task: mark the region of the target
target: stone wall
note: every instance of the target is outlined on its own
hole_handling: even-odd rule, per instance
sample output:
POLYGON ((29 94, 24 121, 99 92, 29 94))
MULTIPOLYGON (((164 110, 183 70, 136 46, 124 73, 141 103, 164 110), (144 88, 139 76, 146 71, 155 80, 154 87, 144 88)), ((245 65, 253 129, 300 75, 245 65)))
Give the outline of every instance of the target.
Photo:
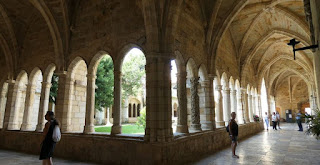
MULTIPOLYGON (((114 136, 94 134, 95 135, 73 134, 62 134, 62 140, 57 144, 54 156, 69 159, 75 159, 79 161, 87 161, 108 164, 181 164, 196 160, 205 155, 219 150, 230 145, 229 137, 224 128, 220 128, 213 131, 208 131, 197 133, 189 134, 185 136, 176 136, 172 142, 164 143, 148 143, 143 141, 141 137, 126 137, 122 135, 114 136)), ((41 133, 16 131, 0 131, 0 148, 14 150, 34 154, 39 154, 40 150, 40 143, 41 133)), ((263 122, 259 123, 249 123, 245 125, 240 125, 239 130, 239 140, 259 132, 263 129, 263 122)))

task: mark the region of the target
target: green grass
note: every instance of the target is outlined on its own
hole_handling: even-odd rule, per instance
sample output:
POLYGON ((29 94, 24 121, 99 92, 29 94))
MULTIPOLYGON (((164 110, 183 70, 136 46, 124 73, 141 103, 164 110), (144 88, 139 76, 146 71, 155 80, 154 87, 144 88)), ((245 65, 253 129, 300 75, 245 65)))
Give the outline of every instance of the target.
MULTIPOLYGON (((143 133, 142 134, 146 131, 141 127, 140 129, 137 125, 131 125, 127 124, 129 125, 122 125, 122 133, 125 134, 143 133)), ((101 132, 110 133, 111 131, 111 126, 105 126, 103 127, 95 127, 95 132, 101 132)))

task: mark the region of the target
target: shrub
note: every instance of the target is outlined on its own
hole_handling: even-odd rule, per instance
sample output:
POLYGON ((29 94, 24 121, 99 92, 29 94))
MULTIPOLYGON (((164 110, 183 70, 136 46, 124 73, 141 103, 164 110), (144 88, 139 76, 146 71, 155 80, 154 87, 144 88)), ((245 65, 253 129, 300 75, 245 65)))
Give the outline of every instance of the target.
POLYGON ((260 120, 258 115, 253 115, 253 118, 255 122, 259 122, 260 120))
POLYGON ((318 141, 320 138, 320 110, 318 109, 314 111, 315 113, 315 115, 311 116, 310 115, 306 116, 304 116, 307 121, 308 127, 307 131, 305 132, 310 135, 310 134, 315 136, 318 141))
POLYGON ((140 115, 137 119, 136 125, 140 128, 143 127, 145 130, 146 126, 146 107, 145 107, 140 111, 140 115))

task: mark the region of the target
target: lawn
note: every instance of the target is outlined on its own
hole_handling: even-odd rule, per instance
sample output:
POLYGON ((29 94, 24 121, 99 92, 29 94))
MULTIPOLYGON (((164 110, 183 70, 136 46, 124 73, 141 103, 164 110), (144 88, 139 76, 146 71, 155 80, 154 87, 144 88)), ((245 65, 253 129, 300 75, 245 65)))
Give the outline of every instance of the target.
MULTIPOLYGON (((137 125, 125 124, 127 125, 122 125, 122 133, 125 134, 137 134, 135 133, 143 134, 145 132, 144 128, 140 127, 140 129, 137 125)), ((95 132, 103 132, 110 133, 111 131, 111 126, 98 126, 100 127, 95 127, 95 132)))

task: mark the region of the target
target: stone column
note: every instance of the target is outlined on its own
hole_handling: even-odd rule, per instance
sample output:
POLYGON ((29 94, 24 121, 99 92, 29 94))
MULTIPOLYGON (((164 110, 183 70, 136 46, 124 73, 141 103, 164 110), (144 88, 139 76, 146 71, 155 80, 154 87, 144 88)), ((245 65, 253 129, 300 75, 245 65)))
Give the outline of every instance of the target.
POLYGON ((17 95, 17 89, 15 89, 16 81, 14 80, 9 80, 7 81, 8 85, 7 101, 5 109, 4 118, 3 131, 9 129, 9 126, 10 118, 13 117, 13 111, 15 110, 17 95))
POLYGON ((231 117, 230 114, 231 116, 231 107, 230 92, 230 88, 226 87, 225 88, 223 91, 223 103, 224 117, 225 125, 227 126, 229 123, 229 121, 231 117))
POLYGON ((150 52, 145 56, 147 57, 146 72, 146 116, 146 121, 145 140, 151 142, 167 142, 172 141, 173 137, 172 124, 172 109, 171 79, 170 71, 171 69, 171 62, 170 55, 154 52, 150 52))
POLYGON ((8 86, 6 82, 3 86, 3 87, 0 94, 0 128, 3 128, 4 118, 5 112, 5 108, 7 99, 6 94, 7 96, 7 92, 8 86))
POLYGON ((215 89, 217 92, 217 99, 216 99, 217 101, 215 107, 215 112, 217 119, 217 121, 216 122, 218 127, 222 127, 225 126, 225 123, 223 119, 224 114, 223 111, 223 104, 222 89, 222 85, 216 85, 215 89))
POLYGON ((240 91, 241 92, 237 93, 237 115, 238 123, 240 124, 244 124, 244 110, 243 99, 241 98, 245 97, 243 95, 244 93, 240 91))
POLYGON ((237 114, 237 91, 236 90, 232 90, 230 91, 231 105, 231 112, 236 112, 237 114))
POLYGON ((122 123, 128 123, 129 121, 129 111, 131 114, 132 115, 133 104, 131 104, 130 110, 129 107, 129 102, 128 98, 124 98, 124 102, 125 103, 121 104, 121 119, 122 123))
POLYGON ((257 99, 258 109, 259 118, 260 116, 262 119, 263 115, 262 117, 263 114, 262 113, 261 100, 261 96, 259 95, 257 95, 257 99))
POLYGON ((56 119, 60 121, 61 125, 60 128, 62 132, 68 132, 72 131, 71 118, 72 105, 72 101, 73 99, 72 94, 74 87, 74 80, 70 78, 67 76, 67 72, 59 72, 61 73, 56 73, 57 76, 59 76, 58 89, 57 95, 56 106, 55 111, 56 119))
POLYGON ((201 82, 201 86, 203 91, 203 96, 202 100, 204 101, 204 112, 202 115, 200 112, 201 126, 202 130, 213 130, 214 128, 214 117, 213 112, 214 108, 212 105, 213 98, 211 93, 213 92, 212 87, 213 89, 213 81, 207 80, 205 80, 201 82))
POLYGON ((40 105, 38 117, 38 123, 36 127, 36 131, 38 132, 42 132, 44 128, 45 122, 44 114, 48 111, 49 101, 50 89, 52 84, 48 82, 42 82, 41 96, 40 99, 40 105))
POLYGON ((94 127, 94 122, 95 104, 95 86, 96 76, 91 74, 87 74, 87 87, 86 104, 86 112, 85 121, 84 132, 85 134, 89 134, 95 132, 94 127))
POLYGON ((113 123, 111 131, 111 135, 120 134, 121 134, 122 130, 121 123, 121 81, 122 83, 121 71, 117 70, 115 70, 114 73, 114 100, 113 119, 113 123))
POLYGON ((189 133, 188 129, 187 120, 187 102, 186 83, 186 78, 187 74, 185 71, 181 71, 178 75, 177 73, 177 86, 178 104, 179 104, 178 109, 178 120, 176 132, 185 133, 189 133))
POLYGON ((33 84, 29 83, 27 86, 26 95, 25 104, 25 108, 23 116, 23 120, 21 126, 21 130, 24 131, 30 130, 32 127, 30 120, 30 117, 33 112, 33 107, 35 99, 35 92, 36 86, 33 84))
POLYGON ((248 97, 247 90, 245 89, 241 89, 242 95, 243 110, 244 124, 250 121, 249 119, 248 106, 248 97))
POLYGON ((252 95, 250 94, 248 94, 248 106, 249 116, 249 120, 250 122, 254 122, 253 117, 253 104, 252 95))
POLYGON ((194 131, 201 131, 200 116, 199 98, 198 92, 198 88, 199 82, 198 83, 199 78, 192 78, 190 79, 191 87, 190 86, 191 94, 191 124, 190 129, 194 131))

